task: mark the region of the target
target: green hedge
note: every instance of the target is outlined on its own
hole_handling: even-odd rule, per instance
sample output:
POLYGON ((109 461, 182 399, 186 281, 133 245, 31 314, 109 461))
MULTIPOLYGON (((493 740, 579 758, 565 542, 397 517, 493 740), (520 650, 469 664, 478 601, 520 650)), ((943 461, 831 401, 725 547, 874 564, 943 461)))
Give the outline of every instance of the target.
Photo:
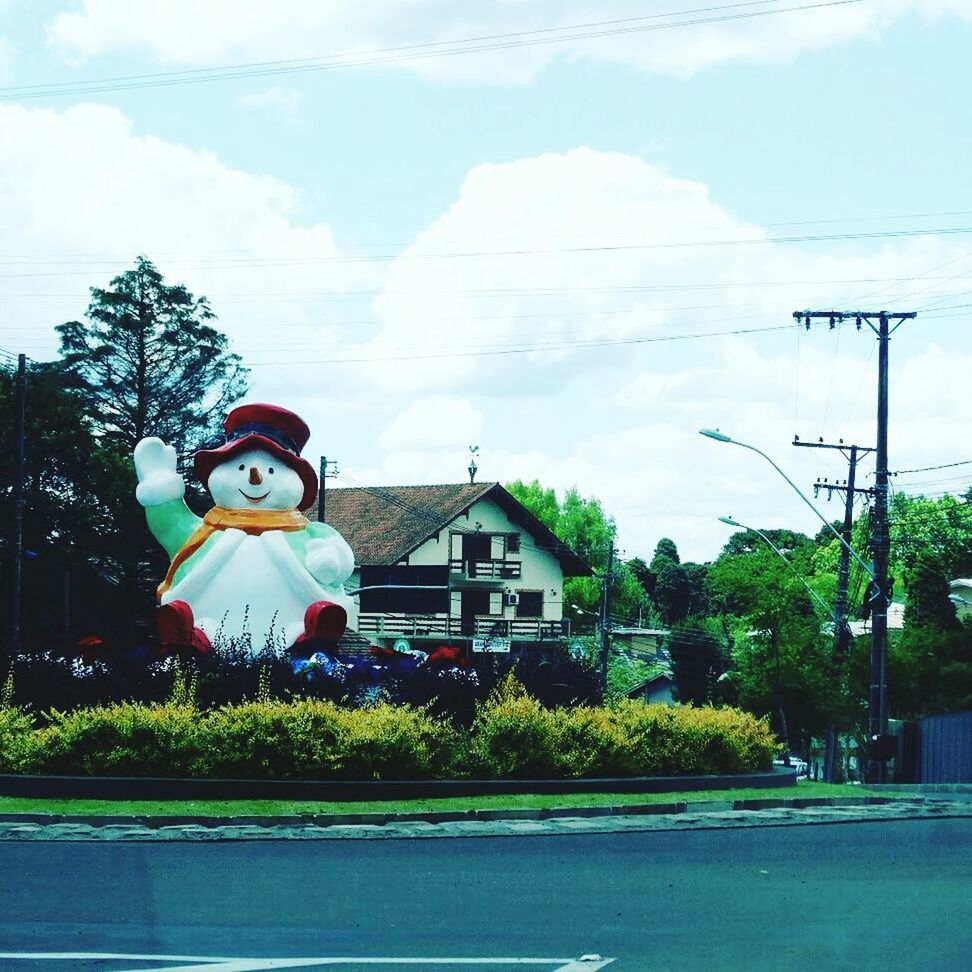
POLYGON ((463 732, 417 708, 381 704, 365 709, 349 709, 317 700, 286 702, 262 700, 201 712, 183 699, 163 705, 122 704, 49 714, 47 726, 36 728, 16 708, 0 708, 0 772, 165 777, 296 779, 340 779, 559 778, 736 773, 769 769, 777 746, 766 722, 738 710, 663 706, 630 701, 604 708, 545 709, 510 678, 480 709, 470 732, 463 732))

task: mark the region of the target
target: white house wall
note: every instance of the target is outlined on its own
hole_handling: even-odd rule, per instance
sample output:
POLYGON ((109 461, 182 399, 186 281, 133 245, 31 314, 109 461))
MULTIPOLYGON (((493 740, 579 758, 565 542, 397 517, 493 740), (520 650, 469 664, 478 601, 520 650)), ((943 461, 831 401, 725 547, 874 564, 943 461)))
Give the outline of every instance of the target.
MULTIPOLYGON (((508 554, 507 559, 521 562, 522 577, 505 582, 504 590, 509 593, 520 591, 543 591, 543 620, 560 621, 563 615, 562 591, 563 587, 562 569, 556 557, 548 551, 537 547, 534 539, 523 527, 509 519, 503 510, 491 500, 483 499, 473 504, 467 516, 461 515, 410 554, 407 563, 413 566, 428 566, 445 565, 452 559, 458 559, 459 554, 450 549, 451 538, 456 531, 469 532, 477 530, 484 533, 520 533, 521 547, 519 554, 508 554)), ((515 607, 509 606, 504 609, 504 618, 515 618, 515 607)), ((459 613, 456 606, 453 613, 459 613)))

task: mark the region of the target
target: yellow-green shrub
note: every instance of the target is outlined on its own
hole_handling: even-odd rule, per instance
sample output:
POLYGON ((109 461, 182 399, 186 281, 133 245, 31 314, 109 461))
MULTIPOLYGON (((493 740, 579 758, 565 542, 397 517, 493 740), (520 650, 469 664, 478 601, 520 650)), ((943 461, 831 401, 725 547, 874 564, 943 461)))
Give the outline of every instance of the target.
POLYGON ((287 779, 448 779, 475 775, 486 778, 593 777, 711 774, 749 772, 769 768, 777 746, 766 722, 740 710, 663 706, 625 700, 614 706, 550 710, 542 707, 515 679, 509 677, 480 709, 469 732, 461 732, 422 709, 385 704, 353 711, 319 699, 283 702, 264 699, 202 713, 187 702, 148 706, 130 703, 50 714, 46 728, 32 730, 29 718, 14 708, 0 706, 0 772, 42 772, 59 774, 287 779))
POLYGON ((17 773, 29 771, 33 766, 35 742, 31 720, 17 708, 10 706, 5 706, 0 709, 0 773, 17 773))
POLYGON ((511 674, 479 710, 472 727, 469 749, 472 772, 487 778, 535 778, 557 775, 559 745, 557 715, 527 695, 522 685, 511 674))
POLYGON ((335 724, 326 704, 322 704, 316 720, 304 709, 295 720, 295 706, 279 701, 255 701, 234 705, 229 705, 207 712, 201 723, 200 774, 208 777, 285 779, 300 778, 301 770, 310 778, 320 775, 317 765, 318 748, 314 736, 293 731, 295 721, 307 731, 313 726, 324 738, 332 738, 326 728, 335 724))
POLYGON ((191 776, 197 768, 199 745, 199 712, 189 705, 144 705, 133 703, 120 703, 109 706, 75 710, 67 714, 51 712, 47 727, 33 733, 35 750, 32 764, 35 771, 57 774, 140 776, 191 776))
POLYGON ((771 767, 776 745, 767 723, 739 710, 728 708, 667 707, 626 700, 616 707, 617 718, 628 740, 629 752, 627 771, 633 775, 678 775, 750 772, 771 767))
POLYGON ((609 708, 597 707, 580 707, 572 709, 556 710, 558 745, 558 774, 567 777, 609 777, 627 775, 630 762, 627 737, 615 711, 609 708))
POLYGON ((446 774, 452 757, 454 738, 452 730, 420 709, 382 704, 368 709, 348 710, 326 701, 304 700, 292 703, 262 701, 224 707, 207 714, 201 725, 203 774, 216 777, 292 779, 424 779, 446 774))
POLYGON ((427 779, 456 774, 459 736, 449 725, 428 715, 425 711, 411 707, 381 704, 374 707, 346 712, 349 721, 343 776, 350 779, 427 779))

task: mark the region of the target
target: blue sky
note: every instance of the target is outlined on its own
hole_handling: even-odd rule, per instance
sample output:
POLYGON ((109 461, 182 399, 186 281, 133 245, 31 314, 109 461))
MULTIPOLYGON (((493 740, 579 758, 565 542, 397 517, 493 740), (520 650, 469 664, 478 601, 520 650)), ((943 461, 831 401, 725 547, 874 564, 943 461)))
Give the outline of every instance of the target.
MULTIPOLYGON (((102 285, 144 251, 166 274, 209 296, 236 348, 253 367, 253 397, 287 404, 305 414, 315 433, 308 450, 338 456, 349 483, 453 482, 463 477, 467 444, 479 444, 482 477, 527 478, 599 496, 618 521, 627 555, 649 554, 660 536, 672 535, 687 557, 712 558, 726 536, 716 517, 728 513, 757 525, 814 529, 809 513, 752 456, 698 439, 697 427, 718 424, 772 452, 803 483, 838 472, 835 461, 788 447, 793 433, 873 440, 873 340, 850 329, 799 336, 789 314, 798 307, 865 298, 925 312, 893 341, 891 466, 906 468, 968 459, 966 374, 972 364, 964 314, 972 256, 972 221, 969 189, 972 4, 869 1, 736 22, 412 62, 36 99, 20 97, 14 87, 363 51, 691 9, 689 4, 615 2, 294 4, 249 4, 135 6, 117 1, 36 4, 0 3, 0 218, 8 264, 0 278, 1 346, 43 359, 56 351, 53 325, 83 312, 87 286, 102 285)), ((962 489, 962 480, 925 486, 914 476, 915 489, 962 489)))

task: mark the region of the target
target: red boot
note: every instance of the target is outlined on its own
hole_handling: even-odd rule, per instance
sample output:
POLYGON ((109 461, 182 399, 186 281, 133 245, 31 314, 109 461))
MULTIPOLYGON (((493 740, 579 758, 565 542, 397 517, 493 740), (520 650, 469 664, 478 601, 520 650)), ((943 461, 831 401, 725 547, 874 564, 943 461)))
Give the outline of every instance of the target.
POLYGON ((311 652, 323 642, 329 647, 333 647, 344 633, 347 626, 347 614, 344 608, 335 603, 326 601, 313 602, 306 610, 304 618, 304 633, 296 639, 290 650, 291 656, 300 657, 311 652))
POLYGON ((188 603, 176 600, 158 607, 155 614, 155 620, 163 655, 176 653, 182 649, 189 648, 202 654, 210 652, 212 647, 207 635, 200 629, 195 627, 193 613, 188 603))

